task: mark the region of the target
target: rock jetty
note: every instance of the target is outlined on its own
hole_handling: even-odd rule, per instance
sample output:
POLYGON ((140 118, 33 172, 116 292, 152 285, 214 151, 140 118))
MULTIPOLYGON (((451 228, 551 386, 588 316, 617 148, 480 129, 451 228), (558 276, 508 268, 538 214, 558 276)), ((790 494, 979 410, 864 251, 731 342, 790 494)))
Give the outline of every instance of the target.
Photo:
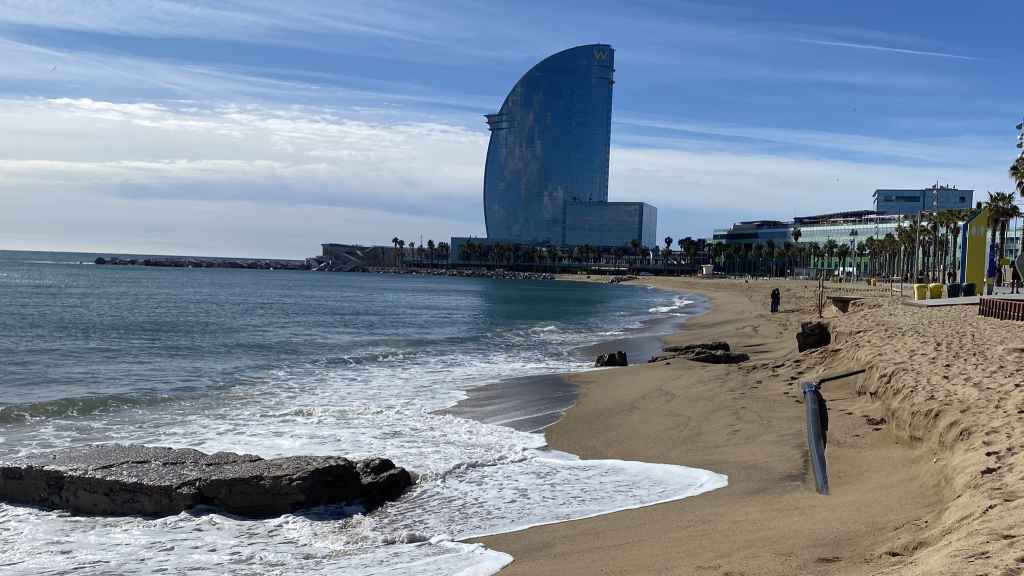
POLYGON ((317 506, 346 503, 360 504, 368 511, 398 497, 413 483, 412 475, 385 458, 375 458, 356 462, 342 457, 300 456, 266 459, 253 455, 224 452, 209 454, 190 449, 111 444, 85 446, 29 455, 0 462, 0 501, 95 515, 162 517, 176 514, 200 505, 214 506, 232 514, 248 517, 271 517, 317 506))
POLYGON ((225 268, 248 269, 277 270, 308 270, 311 266, 304 260, 254 259, 202 258, 168 256, 166 257, 130 258, 108 257, 99 257, 93 262, 98 265, 135 266, 185 268, 225 268))
MULTIPOLYGON (((521 280, 555 280, 556 276, 550 273, 524 272, 500 269, 492 270, 477 268, 401 268, 374 268, 367 271, 371 273, 438 276, 452 277, 521 280)), ((330 271, 332 270, 316 268, 317 271, 330 271)))

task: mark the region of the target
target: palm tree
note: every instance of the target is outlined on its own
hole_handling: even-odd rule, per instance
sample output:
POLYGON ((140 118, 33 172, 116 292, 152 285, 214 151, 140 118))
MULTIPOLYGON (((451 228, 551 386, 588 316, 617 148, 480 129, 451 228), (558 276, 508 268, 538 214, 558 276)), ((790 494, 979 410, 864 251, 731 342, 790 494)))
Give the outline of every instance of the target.
POLYGON ((961 231, 961 227, 960 222, 966 218, 966 210, 952 210, 949 223, 950 227, 949 234, 951 238, 951 264, 950 269, 956 279, 958 272, 958 241, 961 231))
POLYGON ((1017 193, 1022 197, 1024 197, 1024 153, 1014 161, 1014 162, 1009 169, 1009 175, 1015 186, 1017 193))
POLYGON ((431 265, 433 265, 435 261, 434 254, 435 256, 435 249, 436 247, 434 242, 432 239, 428 239, 427 248, 431 265))
POLYGON ((869 237, 866 241, 858 242, 856 245, 855 252, 857 259, 857 276, 859 277, 863 275, 863 260, 868 253, 868 242, 873 241, 873 238, 869 237))
POLYGON ((802 236, 802 231, 798 226, 794 226, 791 233, 794 242, 799 244, 799 241, 802 236))
POLYGON ((840 277, 843 278, 845 277, 845 265, 847 257, 851 254, 850 247, 845 243, 838 246, 835 252, 839 260, 840 277))
POLYGON ((989 192, 989 200, 987 204, 990 210, 989 217, 996 224, 991 227, 992 232, 990 244, 994 244, 997 232, 999 236, 998 255, 999 263, 1005 257, 1005 243, 1007 227, 1010 220, 1021 216, 1021 210, 1015 202, 1015 192, 989 192))
POLYGON ((825 256, 827 257, 826 268, 832 269, 833 265, 832 259, 833 259, 839 246, 837 242, 830 238, 824 243, 823 250, 825 256))
POLYGON ((822 250, 820 245, 816 242, 809 242, 809 251, 811 259, 811 267, 814 268, 819 267, 815 265, 821 260, 822 250))

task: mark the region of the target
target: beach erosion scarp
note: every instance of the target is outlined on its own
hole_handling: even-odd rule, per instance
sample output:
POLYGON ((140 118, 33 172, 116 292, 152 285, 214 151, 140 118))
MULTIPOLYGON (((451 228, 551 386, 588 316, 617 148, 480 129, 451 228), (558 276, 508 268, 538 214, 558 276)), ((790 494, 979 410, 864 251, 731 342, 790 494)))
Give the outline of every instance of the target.
POLYGON ((801 321, 816 318, 814 282, 652 278, 643 280, 659 287, 703 293, 712 301, 711 313, 690 320, 668 343, 683 344, 725 339, 752 358, 737 366, 701 365, 681 360, 571 375, 580 388, 578 402, 545 433, 550 446, 590 459, 605 458, 683 464, 727 474, 729 486, 695 497, 650 507, 480 539, 487 547, 510 553, 516 560, 502 574, 664 573, 669 574, 1014 574, 1024 565, 1024 536, 1016 525, 1024 509, 1020 501, 1023 396, 1015 370, 1024 353, 1024 325, 978 317, 974 307, 911 308, 882 292, 854 304, 848 313, 826 310, 834 341, 828 346, 798 354, 795 337, 801 321), (862 368, 867 372, 823 385, 830 421, 827 454, 832 494, 818 496, 808 464, 800 384, 824 375, 862 368), (767 297, 774 286, 782 287, 782 313, 770 315, 767 297))

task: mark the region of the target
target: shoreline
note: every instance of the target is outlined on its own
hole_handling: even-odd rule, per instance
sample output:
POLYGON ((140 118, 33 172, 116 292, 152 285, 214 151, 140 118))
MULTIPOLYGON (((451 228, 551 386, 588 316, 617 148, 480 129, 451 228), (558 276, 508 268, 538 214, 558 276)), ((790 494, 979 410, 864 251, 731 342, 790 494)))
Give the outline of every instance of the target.
POLYGON ((701 468, 729 476, 728 486, 705 494, 635 509, 476 539, 489 548, 511 554, 516 559, 503 574, 679 573, 708 574, 863 574, 903 570, 909 563, 904 537, 886 538, 910 527, 936 524, 948 498, 932 465, 935 450, 910 442, 884 427, 866 425, 867 418, 882 418, 886 408, 857 391, 870 377, 860 376, 829 384, 826 395, 830 400, 829 463, 834 495, 818 497, 809 476, 798 382, 841 365, 817 351, 797 355, 794 336, 800 320, 810 318, 808 286, 784 280, 783 314, 771 315, 765 310, 770 283, 649 277, 639 283, 704 295, 710 303, 710 312, 688 319, 666 342, 677 345, 724 339, 752 358, 739 366, 710 366, 682 360, 571 374, 566 377, 579 386, 579 399, 558 422, 545 429, 548 447, 587 459, 612 458, 701 468))
MULTIPOLYGON (((506 426, 521 431, 539 433, 558 422, 575 403, 579 393, 579 387, 572 379, 573 375, 589 372, 598 369, 593 367, 579 371, 559 372, 507 378, 466 389, 467 397, 450 407, 436 411, 440 414, 448 414, 491 424, 506 426)), ((696 304, 694 312, 687 311, 671 318, 652 318, 642 327, 623 334, 569 350, 585 360, 618 351, 625 351, 631 365, 644 364, 653 356, 661 352, 668 339, 683 330, 688 322, 707 313, 710 305, 706 300, 690 302, 696 304), (658 328, 667 326, 667 333, 658 328)), ((595 282, 567 277, 558 280, 595 282)), ((661 290, 667 294, 679 294, 673 290, 661 290)), ((703 295, 687 293, 703 300, 703 295)))

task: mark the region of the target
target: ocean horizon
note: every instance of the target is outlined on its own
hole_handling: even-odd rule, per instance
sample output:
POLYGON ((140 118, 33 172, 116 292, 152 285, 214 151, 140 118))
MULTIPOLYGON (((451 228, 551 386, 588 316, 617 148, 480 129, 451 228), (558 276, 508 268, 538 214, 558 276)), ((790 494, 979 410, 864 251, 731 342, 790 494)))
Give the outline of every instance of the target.
MULTIPOLYGON (((474 419, 472 409, 456 415, 451 410, 485 386, 503 382, 514 397, 520 379, 592 369, 595 351, 605 342, 627 343, 676 331, 687 317, 707 310, 705 298, 632 285, 375 274, 93 266, 97 253, 0 252, 0 355, 7 360, 0 376, 0 458, 90 443, 132 443, 257 454, 263 457, 297 455, 384 456, 418 474, 417 484, 400 499, 366 515, 356 507, 324 507, 268 520, 246 520, 204 508, 161 519, 88 517, 0 503, 0 568, 12 574, 142 574, 157 571, 208 573, 492 574, 512 560, 508 555, 460 540, 679 499, 725 485, 722 475, 681 466, 611 460, 590 461, 549 449, 541 432, 492 423, 513 419, 527 421, 564 407, 541 403, 537 413, 492 414, 474 419)), ((543 394, 543 381, 535 380, 521 395, 543 394)))

